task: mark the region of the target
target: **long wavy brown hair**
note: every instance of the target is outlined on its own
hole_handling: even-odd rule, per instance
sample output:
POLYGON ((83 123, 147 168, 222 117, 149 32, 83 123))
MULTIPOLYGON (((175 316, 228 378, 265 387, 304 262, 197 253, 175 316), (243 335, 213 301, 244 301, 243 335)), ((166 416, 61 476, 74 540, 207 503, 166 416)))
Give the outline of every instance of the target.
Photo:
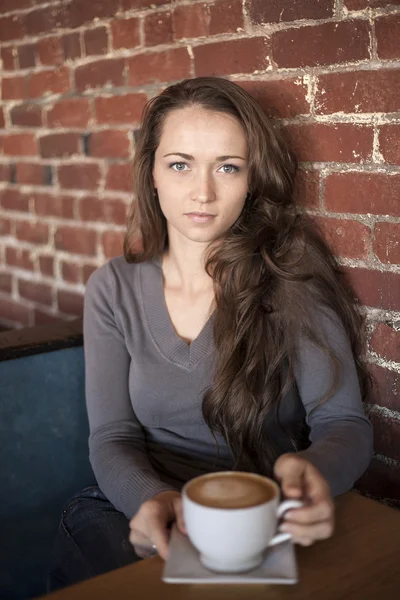
POLYGON ((265 434, 264 421, 281 403, 294 381, 293 367, 300 337, 304 335, 328 355, 332 365, 332 382, 320 402, 327 402, 336 391, 340 377, 340 361, 321 334, 315 319, 316 309, 342 322, 353 352, 363 401, 369 401, 373 380, 361 356, 365 337, 365 322, 349 285, 344 281, 343 272, 318 224, 300 205, 296 205, 293 194, 297 162, 280 128, 245 90, 227 79, 215 77, 199 77, 185 80, 168 87, 159 95, 149 100, 144 109, 134 159, 134 189, 136 197, 132 204, 124 244, 124 255, 128 262, 141 262, 163 254, 168 244, 166 221, 154 192, 152 169, 164 122, 168 114, 193 105, 234 116, 241 124, 247 137, 249 153, 249 194, 240 217, 222 237, 210 246, 206 259, 206 270, 213 279, 215 293, 214 334, 216 365, 212 385, 205 393, 202 406, 204 418, 213 433, 221 433, 236 459, 235 468, 248 456, 259 473, 270 473, 276 454, 265 434))

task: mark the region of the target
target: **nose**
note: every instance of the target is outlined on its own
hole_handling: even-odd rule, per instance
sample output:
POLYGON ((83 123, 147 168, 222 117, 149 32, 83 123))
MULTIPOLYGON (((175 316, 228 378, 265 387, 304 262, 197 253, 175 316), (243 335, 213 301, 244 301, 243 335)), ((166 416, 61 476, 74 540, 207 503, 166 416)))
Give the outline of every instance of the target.
POLYGON ((212 202, 216 199, 214 184, 212 177, 209 173, 203 173, 205 172, 199 174, 196 180, 192 196, 193 201, 196 201, 202 204, 212 202))

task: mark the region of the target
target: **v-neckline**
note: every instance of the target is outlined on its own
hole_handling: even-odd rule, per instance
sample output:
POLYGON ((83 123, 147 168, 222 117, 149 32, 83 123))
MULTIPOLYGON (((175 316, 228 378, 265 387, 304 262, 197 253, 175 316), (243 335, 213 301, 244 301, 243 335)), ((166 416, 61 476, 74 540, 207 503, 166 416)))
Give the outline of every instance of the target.
POLYGON ((161 257, 157 256, 146 263, 139 263, 140 273, 140 281, 143 310, 147 321, 148 328, 153 339, 159 350, 166 358, 190 371, 196 367, 199 362, 213 350, 213 330, 214 312, 208 319, 196 338, 189 345, 178 335, 172 323, 165 298, 161 257))

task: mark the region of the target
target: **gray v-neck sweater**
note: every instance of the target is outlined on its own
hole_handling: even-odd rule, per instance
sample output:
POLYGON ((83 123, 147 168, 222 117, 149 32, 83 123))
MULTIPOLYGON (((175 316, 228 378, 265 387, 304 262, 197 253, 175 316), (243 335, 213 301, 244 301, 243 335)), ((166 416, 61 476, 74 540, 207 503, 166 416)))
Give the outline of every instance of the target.
MULTIPOLYGON (((222 436, 216 435, 219 447, 218 454, 213 437, 203 418, 201 408, 204 392, 211 385, 215 356, 212 315, 196 339, 189 346, 175 332, 165 302, 160 258, 138 264, 128 264, 122 255, 109 261, 91 275, 86 287, 84 307, 84 338, 86 397, 90 429, 89 446, 91 463, 100 488, 116 508, 131 519, 143 502, 161 491, 180 488, 192 477, 215 470, 230 470, 233 465, 233 457, 222 436)), ((334 396, 310 415, 310 411, 327 388, 330 367, 328 357, 307 340, 299 340, 300 358, 295 367, 296 388, 290 397, 284 399, 289 420, 295 417, 292 407, 297 397, 310 429, 310 446, 299 452, 314 464, 328 481, 333 496, 349 490, 366 469, 372 457, 372 427, 364 413, 354 361, 347 338, 340 324, 318 314, 314 321, 342 361, 342 377, 340 386, 334 396)))

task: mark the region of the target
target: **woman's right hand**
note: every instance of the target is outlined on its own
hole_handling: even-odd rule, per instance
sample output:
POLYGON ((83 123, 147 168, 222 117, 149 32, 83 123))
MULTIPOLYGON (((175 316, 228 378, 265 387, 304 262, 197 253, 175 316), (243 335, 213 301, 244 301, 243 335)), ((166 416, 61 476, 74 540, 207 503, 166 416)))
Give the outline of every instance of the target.
POLYGON ((134 547, 137 554, 142 557, 150 556, 154 547, 158 554, 166 561, 168 555, 169 533, 168 527, 172 522, 176 521, 178 528, 183 534, 187 534, 183 520, 182 501, 180 492, 171 490, 158 493, 154 497, 149 500, 145 501, 130 522, 130 534, 129 539, 134 547))

